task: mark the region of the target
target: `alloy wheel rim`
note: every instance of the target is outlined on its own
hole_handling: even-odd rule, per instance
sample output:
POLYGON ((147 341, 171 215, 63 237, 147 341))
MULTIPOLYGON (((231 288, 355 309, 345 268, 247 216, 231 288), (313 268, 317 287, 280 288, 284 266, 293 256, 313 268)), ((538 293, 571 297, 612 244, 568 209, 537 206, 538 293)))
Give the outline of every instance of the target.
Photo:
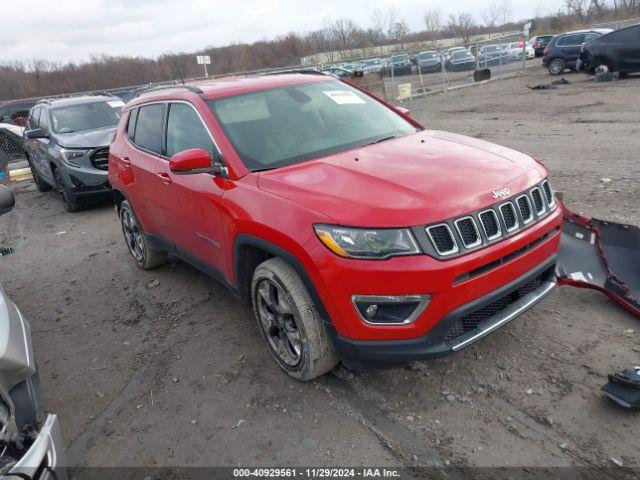
POLYGON ((136 260, 141 261, 144 256, 144 244, 141 231, 134 217, 133 217, 128 209, 124 209, 121 215, 122 228, 128 248, 136 260))
POLYGON ((288 366, 295 367, 300 361, 302 354, 302 336, 295 319, 292 307, 282 289, 271 280, 264 279, 259 282, 256 291, 256 299, 259 321, 270 346, 279 359, 288 366))
POLYGON ((551 69, 553 73, 560 73, 561 71, 561 65, 560 61, 554 60, 551 64, 551 69))

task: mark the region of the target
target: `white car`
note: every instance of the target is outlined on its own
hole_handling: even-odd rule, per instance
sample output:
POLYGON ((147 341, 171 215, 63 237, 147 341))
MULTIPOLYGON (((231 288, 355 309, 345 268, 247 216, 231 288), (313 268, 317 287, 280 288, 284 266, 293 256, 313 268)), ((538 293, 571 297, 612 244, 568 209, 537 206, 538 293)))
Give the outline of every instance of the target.
MULTIPOLYGON (((45 415, 42 408, 39 390, 39 381, 32 344, 29 323, 16 306, 8 297, 0 284, 0 479, 5 480, 22 478, 44 480, 67 479, 65 454, 60 425, 56 415, 45 415)), ((13 192, 5 186, 0 185, 0 215, 10 210, 14 204, 13 192)))
POLYGON ((524 53, 527 59, 535 58, 535 50, 531 45, 527 44, 525 46, 525 52, 523 53, 523 48, 519 42, 512 42, 504 46, 504 50, 508 57, 510 61, 521 60, 524 53))

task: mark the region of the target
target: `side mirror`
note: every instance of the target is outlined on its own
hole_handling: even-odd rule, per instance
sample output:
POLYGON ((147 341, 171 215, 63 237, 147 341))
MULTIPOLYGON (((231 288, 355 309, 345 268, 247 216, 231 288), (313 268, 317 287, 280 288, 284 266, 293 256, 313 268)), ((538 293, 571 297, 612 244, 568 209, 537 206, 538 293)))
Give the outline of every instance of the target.
POLYGON ((26 130, 24 133, 25 137, 31 139, 50 138, 49 133, 47 129, 43 128, 34 128, 36 129, 26 130))
POLYGON ((191 149, 177 153, 170 158, 169 163, 169 167, 172 172, 176 174, 185 174, 208 173, 225 177, 229 174, 226 167, 222 162, 212 162, 211 154, 203 149, 191 149))
POLYGON ((0 185, 0 215, 4 214, 12 210, 15 204, 15 199, 13 191, 9 188, 3 185, 0 185))
POLYGON ((411 110, 403 107, 396 106, 395 108, 401 113, 406 116, 411 116, 411 110))

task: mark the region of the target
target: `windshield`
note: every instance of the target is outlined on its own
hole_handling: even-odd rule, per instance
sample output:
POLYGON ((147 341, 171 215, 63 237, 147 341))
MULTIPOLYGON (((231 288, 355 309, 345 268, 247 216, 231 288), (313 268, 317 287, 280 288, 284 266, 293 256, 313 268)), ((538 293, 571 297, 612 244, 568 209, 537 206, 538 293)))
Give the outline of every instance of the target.
POLYGON ((387 107, 365 94, 343 83, 334 81, 323 81, 295 86, 286 86, 263 91, 210 100, 208 104, 246 167, 253 171, 264 170, 293 164, 358 147, 379 141, 416 132, 418 129, 387 107))
POLYGON ((419 54, 419 58, 422 60, 433 59, 431 58, 436 58, 437 56, 436 52, 424 52, 419 54))
POLYGON ((370 66, 379 65, 380 61, 379 59, 373 59, 371 60, 366 60, 362 62, 362 65, 365 66, 370 66))
POLYGON ((392 61, 392 62, 397 63, 402 62, 409 61, 409 55, 407 54, 403 54, 399 55, 395 55, 391 57, 392 61))
POLYGON ((59 108, 51 110, 53 131, 57 133, 68 133, 98 129, 108 127, 116 126, 120 120, 122 108, 124 104, 121 100, 110 100, 59 108))
POLYGON ((452 54, 452 59, 458 59, 468 57, 472 56, 471 55, 469 52, 463 51, 457 51, 452 54))
POLYGON ((488 51, 496 51, 500 50, 500 47, 497 45, 490 45, 485 48, 487 52, 488 51))

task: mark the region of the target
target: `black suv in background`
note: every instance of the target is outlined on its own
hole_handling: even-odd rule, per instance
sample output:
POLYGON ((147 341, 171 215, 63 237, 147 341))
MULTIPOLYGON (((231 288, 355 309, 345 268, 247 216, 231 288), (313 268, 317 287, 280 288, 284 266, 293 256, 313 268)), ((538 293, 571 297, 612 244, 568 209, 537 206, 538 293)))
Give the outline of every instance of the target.
POLYGON ((544 50, 543 65, 548 68, 550 75, 560 75, 567 69, 576 70, 576 65, 580 52, 582 44, 590 41, 612 31, 611 29, 594 29, 590 30, 583 30, 564 33, 556 36, 552 39, 544 50))
POLYGON ((609 71, 616 71, 623 75, 635 72, 640 72, 640 25, 634 25, 606 34, 583 45, 581 50, 580 57, 577 68, 591 74, 594 74, 596 68, 602 65, 606 66, 609 71))
POLYGON ((44 191, 52 187, 56 188, 60 194, 66 209, 72 213, 81 207, 80 198, 111 195, 111 188, 107 179, 109 146, 120 118, 124 102, 118 97, 89 95, 39 101, 29 112, 28 124, 24 133, 24 146, 33 177, 38 189, 44 191))

